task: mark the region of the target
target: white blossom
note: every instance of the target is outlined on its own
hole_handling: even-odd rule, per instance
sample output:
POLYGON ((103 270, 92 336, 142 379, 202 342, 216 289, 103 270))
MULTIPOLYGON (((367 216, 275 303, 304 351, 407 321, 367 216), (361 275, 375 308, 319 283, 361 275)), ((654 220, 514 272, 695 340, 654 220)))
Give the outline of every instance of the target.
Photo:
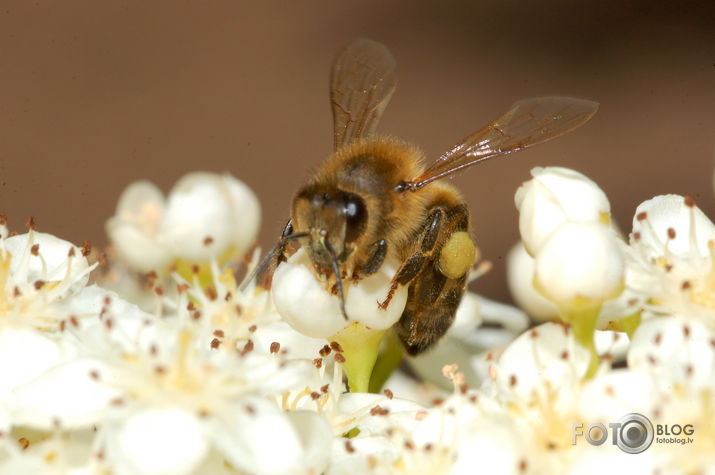
POLYGON ((515 195, 516 206, 519 211, 519 230, 525 246, 529 253, 535 257, 549 236, 563 223, 570 222, 610 224, 610 204, 604 192, 590 179, 577 171, 560 167, 536 167, 531 172, 533 178, 520 186, 515 195))

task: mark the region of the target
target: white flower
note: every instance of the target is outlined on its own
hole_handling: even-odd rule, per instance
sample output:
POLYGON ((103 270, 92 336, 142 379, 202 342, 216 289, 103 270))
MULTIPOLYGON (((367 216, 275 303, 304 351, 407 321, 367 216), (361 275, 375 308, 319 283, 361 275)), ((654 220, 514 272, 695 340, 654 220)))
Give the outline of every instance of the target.
POLYGON ((535 168, 531 171, 533 178, 520 186, 515 195, 516 206, 519 211, 519 227, 522 239, 526 248, 531 255, 537 255, 547 238, 564 222, 585 222, 610 224, 610 205, 604 192, 590 179, 576 171, 559 167, 548 167, 546 168, 535 168))
POLYGON ((624 256, 617 239, 607 226, 593 223, 564 223, 545 242, 536 257, 534 277, 535 285, 548 299, 560 306, 569 306, 577 302, 591 302, 599 304, 618 295, 623 291, 625 267, 624 256))
POLYGON ((559 311, 555 304, 550 301, 540 293, 534 286, 534 274, 535 262, 533 257, 529 255, 521 242, 511 248, 507 256, 507 282, 512 296, 518 305, 525 311, 535 320, 540 322, 558 319, 559 311))
POLYGON ((180 259, 192 262, 205 262, 211 259, 223 259, 244 254, 253 243, 260 223, 260 208, 256 197, 246 185, 231 176, 202 172, 197 172, 186 175, 178 181, 166 199, 157 187, 146 181, 135 182, 126 189, 120 198, 115 215, 106 222, 106 229, 110 239, 123 259, 134 269, 141 272, 165 270, 173 260, 180 259))
POLYGON ((715 244, 715 226, 695 204, 694 200, 676 195, 663 195, 644 202, 637 208, 633 223, 628 263, 627 285, 645 305, 645 316, 678 314, 683 318, 701 320, 711 328, 715 328, 715 244))
POLYGON ((389 306, 383 311, 378 306, 378 302, 385 298, 392 277, 398 267, 393 263, 385 263, 376 273, 357 282, 344 281, 345 309, 349 320, 345 320, 341 312, 339 298, 326 290, 323 284, 313 276, 311 263, 305 250, 301 248, 285 263, 278 266, 273 277, 272 292, 274 302, 281 316, 296 330, 308 336, 316 338, 327 338, 335 334, 353 322, 358 322, 367 327, 376 330, 388 329, 400 318, 407 299, 407 287, 399 286, 389 306))

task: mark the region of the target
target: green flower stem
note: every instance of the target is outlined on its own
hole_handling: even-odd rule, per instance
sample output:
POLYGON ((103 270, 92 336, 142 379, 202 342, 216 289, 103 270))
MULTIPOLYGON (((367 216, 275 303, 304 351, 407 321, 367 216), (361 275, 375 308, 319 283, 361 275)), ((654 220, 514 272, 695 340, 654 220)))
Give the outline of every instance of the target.
POLYGON ((641 320, 641 312, 637 312, 628 316, 610 323, 609 322, 608 329, 611 330, 625 332, 632 339, 634 333, 640 324, 641 320))
POLYGON ((342 364, 348 380, 348 387, 350 392, 368 392, 370 387, 370 379, 378 355, 379 347, 386 330, 372 330, 356 322, 346 327, 331 337, 331 341, 336 341, 342 347, 345 360, 342 364))
POLYGON ((561 308, 561 317, 564 322, 569 323, 572 327, 576 341, 588 350, 591 356, 588 368, 583 379, 589 379, 594 376, 600 364, 600 360, 595 345, 595 331, 596 325, 600 311, 601 305, 576 304, 570 306, 561 308))
POLYGON ((382 351, 379 355, 373 370, 369 385, 369 391, 372 393, 379 393, 389 377, 402 361, 403 355, 403 348, 394 330, 390 329, 385 337, 382 351))

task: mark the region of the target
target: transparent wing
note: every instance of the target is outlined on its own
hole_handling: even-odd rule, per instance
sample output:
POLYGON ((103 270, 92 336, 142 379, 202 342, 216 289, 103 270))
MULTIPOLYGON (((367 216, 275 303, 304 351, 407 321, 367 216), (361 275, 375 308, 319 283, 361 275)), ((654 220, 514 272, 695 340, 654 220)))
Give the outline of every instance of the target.
POLYGON ((594 115, 598 108, 598 103, 592 101, 565 97, 542 97, 522 100, 515 103, 508 111, 486 127, 467 137, 447 151, 421 175, 412 180, 401 185, 401 189, 416 190, 433 181, 453 174, 482 161, 514 152, 542 143, 566 133, 582 125, 594 115))
POLYGON ((396 86, 395 63, 393 56, 385 46, 380 43, 366 39, 358 39, 347 46, 340 54, 336 60, 332 71, 330 96, 334 121, 334 144, 336 149, 342 145, 358 138, 364 137, 373 133, 385 108, 396 86))

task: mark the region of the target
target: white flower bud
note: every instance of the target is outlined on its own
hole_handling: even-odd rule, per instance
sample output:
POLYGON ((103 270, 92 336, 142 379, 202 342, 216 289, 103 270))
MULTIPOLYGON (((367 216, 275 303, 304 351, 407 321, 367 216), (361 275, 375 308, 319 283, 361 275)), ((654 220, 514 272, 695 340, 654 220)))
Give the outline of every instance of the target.
POLYGON ((599 304, 606 300, 617 296, 623 289, 625 266, 623 254, 617 239, 608 227, 593 223, 566 223, 559 227, 543 245, 535 261, 535 285, 548 299, 560 306, 569 306, 578 302, 589 302, 599 304))
POLYGON ((515 195, 515 203, 519 213, 519 227, 522 239, 527 250, 532 256, 537 254, 549 236, 564 222, 597 222, 608 224, 610 220, 610 205, 606 196, 596 183, 582 174, 570 169, 559 167, 536 167, 531 172, 533 178, 520 186, 515 195))
POLYGON ((119 199, 115 214, 106 222, 106 231, 111 241, 119 254, 130 267, 141 272, 163 269, 171 262, 171 254, 156 241, 157 232, 164 212, 165 200, 160 190, 152 183, 145 181, 138 181, 131 184, 124 190, 119 199))
POLYGON ((512 296, 517 304, 535 320, 540 322, 558 319, 558 308, 550 301, 543 296, 534 286, 534 277, 535 261, 526 251, 522 243, 519 243, 512 248, 507 256, 507 281, 512 296))
POLYGON ((300 249, 284 263, 277 267, 273 277, 272 294, 276 308, 283 318, 297 331, 314 338, 328 338, 347 326, 350 321, 356 321, 367 327, 377 330, 390 328, 401 316, 407 297, 407 287, 398 287, 389 306, 384 310, 378 309, 378 303, 386 297, 390 282, 398 266, 387 262, 376 273, 355 283, 344 281, 345 309, 350 320, 346 321, 341 314, 338 296, 330 294, 314 276, 311 270, 312 265, 308 256, 304 249, 300 249))

